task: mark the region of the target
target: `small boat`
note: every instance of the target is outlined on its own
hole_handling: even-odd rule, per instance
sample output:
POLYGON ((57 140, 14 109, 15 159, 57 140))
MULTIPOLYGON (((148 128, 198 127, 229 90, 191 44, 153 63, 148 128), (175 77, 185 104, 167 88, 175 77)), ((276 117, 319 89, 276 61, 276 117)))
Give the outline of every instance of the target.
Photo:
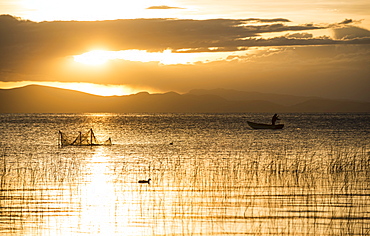
POLYGON ((258 123, 247 121, 248 124, 251 128, 256 129, 282 129, 284 126, 284 124, 279 124, 275 125, 265 124, 258 123))

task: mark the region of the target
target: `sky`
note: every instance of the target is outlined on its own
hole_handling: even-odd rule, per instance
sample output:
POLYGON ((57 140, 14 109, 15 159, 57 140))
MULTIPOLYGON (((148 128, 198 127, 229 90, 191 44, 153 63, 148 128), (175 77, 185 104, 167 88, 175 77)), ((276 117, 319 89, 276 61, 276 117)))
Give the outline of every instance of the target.
POLYGON ((311 1, 273 0, 259 1, 237 0, 222 1, 216 0, 139 0, 133 1, 111 0, 0 0, 0 88, 10 88, 33 84, 39 84, 72 89, 102 95, 123 95, 146 91, 153 93, 173 91, 185 93, 193 89, 211 89, 220 88, 250 91, 341 99, 370 101, 370 2, 366 0, 339 1, 329 0, 311 1))

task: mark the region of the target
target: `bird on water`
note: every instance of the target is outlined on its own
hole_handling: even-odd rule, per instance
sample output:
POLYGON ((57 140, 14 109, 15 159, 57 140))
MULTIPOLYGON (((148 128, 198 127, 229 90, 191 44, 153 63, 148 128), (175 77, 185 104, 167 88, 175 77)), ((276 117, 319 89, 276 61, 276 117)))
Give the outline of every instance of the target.
POLYGON ((151 179, 150 178, 147 180, 139 180, 138 183, 145 183, 150 184, 151 179))

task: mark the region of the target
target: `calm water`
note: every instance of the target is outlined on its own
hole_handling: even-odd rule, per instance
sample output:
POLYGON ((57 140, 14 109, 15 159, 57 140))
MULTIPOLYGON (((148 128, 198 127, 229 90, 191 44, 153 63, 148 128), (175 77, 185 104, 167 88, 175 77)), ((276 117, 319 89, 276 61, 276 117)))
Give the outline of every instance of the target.
POLYGON ((0 114, 0 235, 195 235, 370 235, 370 114, 279 114, 286 127, 282 130, 251 130, 245 120, 270 123, 270 114, 246 114, 0 114), (87 132, 91 127, 102 141, 110 136, 114 145, 89 147, 58 147, 58 130, 78 136, 78 131, 87 132), (137 184, 138 179, 152 179, 151 184, 137 184))

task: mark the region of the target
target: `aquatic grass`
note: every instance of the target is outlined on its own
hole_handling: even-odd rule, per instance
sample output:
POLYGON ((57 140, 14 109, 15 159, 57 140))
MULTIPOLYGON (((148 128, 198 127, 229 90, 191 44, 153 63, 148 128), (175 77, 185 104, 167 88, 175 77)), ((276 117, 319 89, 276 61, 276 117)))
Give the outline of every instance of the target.
POLYGON ((2 150, 1 157, 1 161, 0 159, 1 164, 0 169, 1 170, 0 177, 0 187, 1 189, 5 188, 6 179, 8 171, 8 167, 6 157, 6 152, 4 147, 2 150))
POLYGON ((18 150, 16 151, 9 147, 3 149, 2 157, 0 163, 0 176, 1 180, 0 191, 0 204, 1 208, 0 221, 4 225, 8 225, 8 230, 0 228, 0 233, 4 232, 7 233, 14 232, 14 235, 19 235, 25 226, 30 227, 29 222, 34 222, 31 225, 35 234, 42 229, 37 226, 44 223, 44 217, 74 210, 72 205, 72 209, 62 209, 66 206, 66 196, 62 193, 70 190, 69 186, 74 185, 77 178, 81 175, 79 163, 76 159, 62 157, 62 154, 58 159, 58 155, 46 155, 42 158, 31 153, 25 152, 18 154, 18 150), (4 217, 11 219, 11 221, 4 219, 4 217))
POLYGON ((12 187, 17 188, 21 186, 26 187, 32 188, 36 186, 48 185, 52 183, 63 183, 73 181, 74 178, 80 174, 80 169, 78 162, 74 159, 68 159, 62 160, 54 157, 50 158, 44 158, 42 159, 35 157, 31 154, 24 157, 13 158, 13 161, 6 161, 6 156, 4 153, 3 158, 3 163, 1 167, 3 171, 1 176, 8 177, 6 178, 2 178, 2 183, 12 187))
MULTIPOLYGON (((134 174, 135 178, 143 176, 148 176, 154 180, 152 186, 144 189, 150 193, 152 206, 148 206, 152 212, 162 213, 156 216, 156 222, 161 222, 167 219, 178 220, 188 229, 185 234, 205 233, 220 234, 231 231, 230 226, 237 227, 252 234, 296 235, 303 230, 308 235, 324 234, 333 235, 350 233, 354 235, 363 235, 368 219, 359 220, 369 207, 368 203, 369 195, 365 187, 368 183, 369 164, 369 153, 365 147, 357 149, 351 149, 336 147, 312 152, 306 151, 293 151, 287 147, 280 150, 266 151, 244 150, 239 152, 225 153, 223 158, 213 158, 212 153, 206 156, 202 152, 198 155, 194 153, 182 156, 174 153, 170 156, 163 154, 146 159, 146 166, 141 166, 140 172, 134 174), (200 230, 193 227, 205 221, 210 222, 218 222, 225 227, 224 231, 200 230), (282 227, 281 222, 286 222, 289 224, 282 227), (245 228, 245 224, 252 228, 245 228)), ((133 173, 120 173, 120 176, 129 175, 133 173)), ((173 223, 168 231, 173 232, 173 223)))
MULTIPOLYGON (((107 160, 106 164, 114 174, 109 177, 115 188, 116 207, 119 214, 137 217, 138 226, 148 224, 150 235, 196 235, 218 235, 243 233, 258 235, 317 235, 321 234, 334 235, 367 235, 369 220, 368 210, 370 198, 368 192, 370 167, 369 163, 370 157, 367 148, 324 147, 320 150, 310 151, 306 149, 287 145, 277 149, 255 149, 231 151, 216 150, 208 152, 193 150, 189 154, 175 147, 171 150, 163 148, 163 153, 153 153, 149 147, 142 151, 127 152, 107 160), (136 180, 150 178, 154 181, 149 185, 138 185, 136 180), (137 216, 135 206, 139 206, 137 216), (162 234, 157 230, 163 228, 162 234)), ((73 149, 62 149, 58 154, 37 156, 29 152, 12 159, 3 151, 1 168, 3 194, 12 194, 12 200, 0 197, 12 217, 31 217, 34 222, 43 221, 38 217, 49 214, 42 201, 51 201, 50 191, 61 191, 59 198, 53 200, 57 205, 63 203, 63 194, 70 194, 65 188, 74 185, 83 185, 81 176, 88 174, 88 158, 73 154, 73 149), (19 191, 19 199, 15 200, 13 190, 19 191), (17 210, 15 206, 28 206, 17 210)), ((55 212, 59 209, 50 209, 55 212)))

